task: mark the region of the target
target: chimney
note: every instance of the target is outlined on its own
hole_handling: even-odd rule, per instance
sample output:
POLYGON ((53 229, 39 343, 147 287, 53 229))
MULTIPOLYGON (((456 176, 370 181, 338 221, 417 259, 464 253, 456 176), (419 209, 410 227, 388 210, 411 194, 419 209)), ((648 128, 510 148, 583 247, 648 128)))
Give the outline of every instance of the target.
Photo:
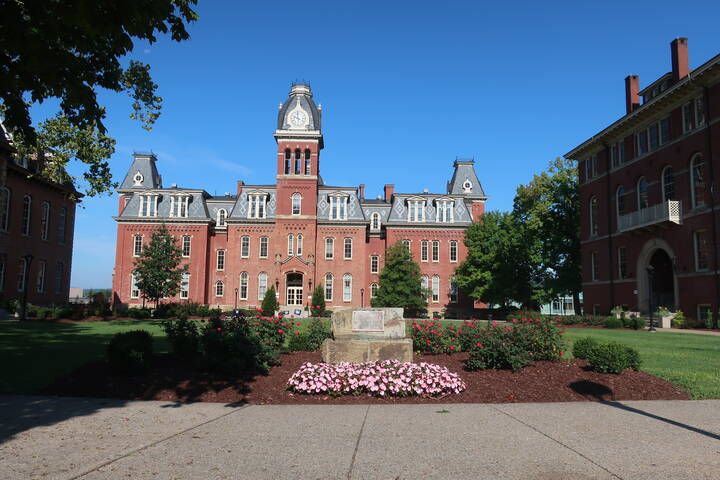
POLYGON ((629 114, 639 107, 640 103, 639 98, 639 75, 630 75, 625 78, 626 108, 626 113, 629 114))
POLYGON ((687 76, 689 72, 688 38, 681 37, 671 41, 671 50, 672 72, 673 80, 677 81, 681 80, 687 76))
POLYGON ((363 201, 365 198, 365 184, 360 184, 358 188, 360 201, 363 201))
POLYGON ((392 197, 394 193, 394 185, 392 184, 386 184, 384 187, 384 201, 386 202, 390 202, 392 197))
POLYGON ((236 192, 238 196, 242 193, 243 187, 245 185, 244 182, 245 181, 239 180, 237 182, 236 192))

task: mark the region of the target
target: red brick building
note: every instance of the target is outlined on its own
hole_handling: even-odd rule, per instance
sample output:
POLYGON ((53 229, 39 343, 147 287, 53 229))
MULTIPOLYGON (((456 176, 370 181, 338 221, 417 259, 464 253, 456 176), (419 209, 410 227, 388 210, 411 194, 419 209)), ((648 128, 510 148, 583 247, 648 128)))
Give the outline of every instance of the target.
POLYGON ((464 230, 483 214, 486 197, 471 160, 455 162, 453 175, 444 193, 395 193, 392 185, 385 185, 383 198, 366 199, 364 186, 336 186, 325 184, 320 174, 320 153, 324 145, 321 123, 321 109, 315 104, 309 85, 294 85, 287 100, 281 105, 274 135, 278 146, 276 156, 276 183, 272 185, 246 185, 240 180, 234 195, 212 196, 200 188, 164 187, 157 166, 157 158, 151 154, 136 154, 120 189, 116 259, 113 280, 115 300, 124 304, 139 305, 143 302, 132 275, 135 260, 155 229, 163 223, 177 239, 189 268, 176 301, 188 301, 225 307, 251 307, 259 305, 267 288, 275 286, 283 309, 293 311, 308 305, 312 290, 318 285, 324 288, 327 307, 368 306, 378 284, 386 249, 395 242, 405 241, 423 270, 423 280, 432 293, 428 300, 430 311, 441 311, 446 308, 472 308, 472 303, 463 298, 451 282, 455 268, 465 257, 464 230))
POLYGON ((720 54, 692 71, 689 66, 688 39, 678 38, 671 43, 671 70, 640 90, 638 76, 632 75, 625 79, 626 114, 565 155, 579 162, 580 182, 584 306, 586 312, 608 313, 615 305, 645 312, 651 307, 664 306, 671 310, 680 309, 689 317, 705 319, 717 312, 720 294, 720 280, 718 268, 718 213, 716 177, 720 161, 720 54))
POLYGON ((64 304, 68 303, 76 201, 80 196, 71 185, 61 185, 44 180, 37 175, 41 167, 36 160, 19 158, 13 153, 11 145, 0 125, 0 216, 0 300, 22 299, 24 290, 27 286, 27 302, 38 305, 64 304))

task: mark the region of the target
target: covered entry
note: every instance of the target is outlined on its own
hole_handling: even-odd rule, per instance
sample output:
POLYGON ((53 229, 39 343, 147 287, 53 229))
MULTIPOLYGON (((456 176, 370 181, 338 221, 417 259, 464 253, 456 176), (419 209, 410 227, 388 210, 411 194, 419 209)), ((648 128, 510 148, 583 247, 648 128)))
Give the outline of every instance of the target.
POLYGON ((662 239, 656 238, 645 243, 638 257, 636 269, 638 301, 638 310, 648 314, 651 302, 653 310, 657 310, 661 306, 671 311, 676 310, 678 303, 678 286, 674 264, 675 255, 669 244, 662 239))
POLYGON ((286 305, 291 306, 303 306, 303 275, 300 273, 288 273, 286 277, 286 305))

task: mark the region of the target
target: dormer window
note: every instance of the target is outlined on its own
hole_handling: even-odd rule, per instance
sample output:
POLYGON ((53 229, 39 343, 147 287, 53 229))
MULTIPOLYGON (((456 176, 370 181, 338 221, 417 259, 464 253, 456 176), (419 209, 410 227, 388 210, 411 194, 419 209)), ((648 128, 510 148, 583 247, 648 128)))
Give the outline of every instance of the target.
POLYGON ((157 208, 159 195, 152 193, 150 194, 145 194, 139 195, 139 208, 138 217, 157 217, 157 208))
POLYGON ((471 193, 472 191, 472 182, 468 179, 467 179, 463 182, 462 186, 464 194, 465 193, 471 193))
POLYGON ((454 222, 454 201, 447 199, 440 199, 436 201, 436 222, 450 223, 454 222))
POLYGON ((264 193, 253 193, 248 195, 249 206, 248 211, 248 218, 261 219, 266 218, 266 207, 267 195, 264 193))
POLYGON ((379 212, 375 212, 371 214, 371 220, 370 227, 371 231, 379 231, 381 227, 381 220, 379 212))
POLYGON ((217 227, 225 227, 227 226, 226 221, 227 215, 227 211, 222 208, 217 211, 216 226, 217 227))
POLYGON ((138 171, 137 171, 133 178, 133 185, 136 186, 142 186, 142 185, 144 178, 142 174, 138 171))
POLYGON ((339 195, 329 195, 330 210, 329 217, 330 220, 347 220, 347 215, 348 195, 339 195))
POLYGON ((170 210, 169 217, 188 218, 189 201, 192 195, 186 194, 178 194, 170 196, 170 210))
POLYGON ((408 201, 408 222, 425 222, 425 200, 421 199, 412 199, 408 201))

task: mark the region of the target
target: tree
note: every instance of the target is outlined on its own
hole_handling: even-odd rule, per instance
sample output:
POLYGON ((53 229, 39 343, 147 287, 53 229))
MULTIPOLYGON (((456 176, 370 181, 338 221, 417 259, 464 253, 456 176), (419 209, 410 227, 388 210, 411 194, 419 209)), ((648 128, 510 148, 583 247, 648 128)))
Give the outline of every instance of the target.
POLYGON ((455 278, 459 288, 472 298, 486 303, 507 306, 514 301, 521 303, 523 307, 530 308, 535 307, 534 290, 531 274, 531 264, 526 246, 525 233, 522 227, 515 219, 511 213, 503 212, 487 212, 479 222, 472 225, 466 230, 465 243, 468 249, 468 255, 462 264, 456 269, 455 278))
POLYGON ((262 314, 269 317, 275 315, 275 313, 279 308, 277 297, 275 290, 272 285, 269 289, 267 289, 261 305, 262 314))
POLYGON ((178 293, 183 275, 187 270, 187 265, 180 265, 182 257, 182 251, 175 243, 174 239, 164 225, 152 234, 149 244, 143 247, 141 255, 135 262, 133 273, 136 277, 136 285, 145 298, 155 301, 157 307, 161 298, 172 297, 178 293))
POLYGON ((544 302, 560 295, 573 295, 575 310, 579 314, 580 305, 579 294, 582 288, 579 230, 579 202, 577 172, 575 162, 559 158, 551 162, 547 170, 533 177, 529 184, 519 186, 515 195, 513 213, 517 221, 523 225, 526 231, 525 237, 534 263, 534 276, 542 287, 539 295, 544 302))
POLYGON ((37 158, 42 158, 50 150, 52 167, 46 175, 65 177, 64 168, 72 158, 87 165, 83 176, 88 183, 85 193, 90 196, 110 190, 114 186, 107 161, 114 150, 114 141, 108 137, 104 123, 105 109, 97 100, 98 89, 127 94, 132 102, 131 118, 139 120, 144 128, 149 130, 160 114, 162 102, 151 76, 149 65, 134 59, 126 60, 133 50, 136 41, 154 43, 159 35, 168 35, 177 42, 190 38, 185 25, 199 18, 192 8, 197 0, 146 0, 142 2, 118 2, 111 0, 98 0, 87 2, 30 0, 24 2, 0 0, 0 87, 0 111, 19 151, 44 152, 37 158), (39 132, 34 128, 30 113, 31 106, 49 99, 59 99, 58 115, 39 126, 39 132))
POLYGON ((376 296, 371 301, 372 307, 403 307, 405 316, 414 317, 425 312, 427 307, 426 293, 422 288, 420 267, 413 260, 408 249, 400 241, 388 248, 386 254, 385 265, 380 274, 380 281, 376 296))
POLYGON ((320 317, 325 313, 326 307, 324 290, 322 286, 318 285, 313 291, 311 303, 311 315, 315 317, 320 317))

